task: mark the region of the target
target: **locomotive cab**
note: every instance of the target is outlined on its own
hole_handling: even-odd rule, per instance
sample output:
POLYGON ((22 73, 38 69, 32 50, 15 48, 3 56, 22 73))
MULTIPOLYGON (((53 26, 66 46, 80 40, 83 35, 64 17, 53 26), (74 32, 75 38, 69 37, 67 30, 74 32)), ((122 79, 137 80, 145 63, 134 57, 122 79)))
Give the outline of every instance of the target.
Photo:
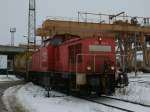
POLYGON ((80 90, 87 90, 91 93, 106 94, 110 94, 114 92, 115 90, 115 50, 114 46, 115 47, 113 38, 109 37, 105 38, 89 38, 78 41, 73 43, 74 44, 69 45, 69 69, 70 71, 75 73, 76 75, 76 88, 80 90))

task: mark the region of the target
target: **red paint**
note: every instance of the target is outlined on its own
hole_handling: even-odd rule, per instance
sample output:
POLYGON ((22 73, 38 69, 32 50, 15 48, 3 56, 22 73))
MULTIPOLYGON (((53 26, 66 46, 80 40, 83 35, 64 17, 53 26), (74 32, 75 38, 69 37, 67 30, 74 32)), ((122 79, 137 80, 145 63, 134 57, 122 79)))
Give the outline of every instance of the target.
MULTIPOLYGON (((114 65, 115 63, 115 44, 114 37, 101 37, 100 39, 95 37, 81 39, 73 37, 73 39, 66 40, 66 41, 61 44, 56 46, 52 45, 48 45, 47 47, 43 47, 38 51, 34 53, 33 52, 32 61, 32 70, 35 71, 48 72, 46 71, 59 72, 76 72, 76 63, 69 63, 69 46, 75 45, 77 44, 81 44, 82 47, 81 52, 83 54, 97 54, 99 55, 95 55, 95 73, 101 73, 103 72, 102 67, 104 63, 104 60, 108 61, 111 65, 114 65), (89 45, 107 45, 111 46, 112 50, 111 52, 89 52, 89 45)), ((77 72, 84 73, 90 73, 94 72, 94 61, 93 56, 89 56, 85 55, 87 56, 82 56, 82 63, 78 64, 77 67, 78 71, 77 72), (89 70, 88 72, 87 68, 89 65, 91 68, 90 72, 89 70)), ((59 36, 60 38, 62 37, 60 36, 59 36)))

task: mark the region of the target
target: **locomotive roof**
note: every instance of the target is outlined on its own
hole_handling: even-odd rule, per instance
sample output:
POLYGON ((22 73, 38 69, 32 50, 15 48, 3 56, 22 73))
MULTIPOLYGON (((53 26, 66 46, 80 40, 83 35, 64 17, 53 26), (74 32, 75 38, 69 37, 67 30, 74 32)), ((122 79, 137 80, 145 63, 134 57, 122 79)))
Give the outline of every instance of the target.
POLYGON ((75 35, 67 34, 58 34, 60 35, 55 35, 53 38, 49 38, 45 40, 44 39, 44 43, 48 43, 49 42, 53 45, 59 45, 65 42, 70 42, 74 40, 80 39, 80 37, 75 35))
POLYGON ((45 42, 51 40, 55 38, 62 38, 64 42, 65 41, 75 38, 80 38, 80 36, 74 35, 67 33, 65 34, 57 34, 54 36, 52 37, 54 38, 49 38, 43 41, 45 42))
MULTIPOLYGON (((58 45, 72 43, 79 41, 80 41, 91 38, 91 37, 84 38, 84 39, 79 37, 79 36, 68 34, 58 34, 60 35, 56 35, 52 38, 47 39, 44 41, 44 45, 58 45)), ((93 38, 99 38, 103 37, 102 38, 104 37, 111 38, 109 37, 113 38, 115 37, 108 35, 104 35, 102 36, 93 36, 93 38)))

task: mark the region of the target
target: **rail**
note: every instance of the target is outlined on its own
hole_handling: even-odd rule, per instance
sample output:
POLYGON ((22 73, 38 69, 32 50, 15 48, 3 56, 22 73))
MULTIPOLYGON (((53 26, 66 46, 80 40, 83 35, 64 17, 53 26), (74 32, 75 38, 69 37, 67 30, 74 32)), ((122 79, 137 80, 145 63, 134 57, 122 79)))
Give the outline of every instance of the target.
POLYGON ((150 84, 150 81, 144 81, 141 80, 137 81, 131 81, 129 82, 133 82, 145 84, 150 84))
POLYGON ((115 108, 115 109, 127 112, 135 112, 127 109, 125 109, 111 105, 100 102, 87 97, 78 97, 80 98, 91 102, 103 105, 108 107, 115 108))
POLYGON ((148 107, 150 108, 150 105, 148 105, 136 102, 123 99, 121 99, 109 96, 102 96, 100 97, 108 98, 116 100, 122 101, 135 104, 143 106, 148 107))
POLYGON ((98 98, 98 97, 93 98, 89 97, 80 97, 82 98, 89 101, 104 105, 110 107, 118 109, 123 111, 132 112, 137 112, 137 111, 137 107, 139 109, 138 111, 140 112, 144 112, 149 111, 150 107, 149 105, 146 105, 139 103, 131 101, 124 100, 110 97, 106 96, 102 96, 98 98))

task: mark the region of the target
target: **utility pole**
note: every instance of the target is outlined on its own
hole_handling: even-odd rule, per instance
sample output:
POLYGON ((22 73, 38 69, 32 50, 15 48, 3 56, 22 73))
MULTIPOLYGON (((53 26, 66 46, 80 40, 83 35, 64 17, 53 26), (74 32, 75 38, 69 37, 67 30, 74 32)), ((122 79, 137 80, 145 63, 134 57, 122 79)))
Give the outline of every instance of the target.
POLYGON ((32 50, 31 49, 35 50, 36 48, 36 5, 35 0, 29 0, 29 9, 28 24, 28 50, 32 50))
POLYGON ((34 51, 36 48, 36 5, 35 0, 29 0, 29 5, 28 20, 28 42, 26 54, 26 78, 28 81, 29 77, 29 53, 30 51, 34 51))
MULTIPOLYGON (((15 26, 14 28, 10 28, 11 38, 11 46, 14 46, 14 35, 16 31, 16 30, 15 26)), ((13 68, 13 74, 14 72, 14 56, 12 56, 13 68)), ((7 69, 7 78, 8 76, 8 67, 7 69)))

